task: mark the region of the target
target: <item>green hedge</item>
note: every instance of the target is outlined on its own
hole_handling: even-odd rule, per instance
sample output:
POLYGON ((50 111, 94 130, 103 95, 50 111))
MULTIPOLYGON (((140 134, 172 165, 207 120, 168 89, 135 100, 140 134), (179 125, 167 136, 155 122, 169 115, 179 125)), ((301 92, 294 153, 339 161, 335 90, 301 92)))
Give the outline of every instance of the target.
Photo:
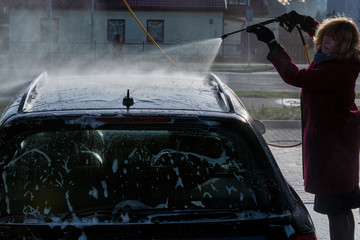
POLYGON ((300 120, 301 118, 301 111, 300 107, 281 107, 265 108, 266 107, 259 109, 248 109, 248 111, 253 118, 261 120, 300 120))

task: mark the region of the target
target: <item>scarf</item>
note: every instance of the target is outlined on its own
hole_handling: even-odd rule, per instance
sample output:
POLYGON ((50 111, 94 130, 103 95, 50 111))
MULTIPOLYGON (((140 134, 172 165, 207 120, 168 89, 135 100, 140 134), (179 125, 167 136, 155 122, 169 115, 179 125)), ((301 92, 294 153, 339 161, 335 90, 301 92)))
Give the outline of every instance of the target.
POLYGON ((336 58, 329 55, 325 53, 323 53, 321 49, 319 50, 315 53, 314 59, 314 63, 317 64, 328 61, 335 60, 336 60, 336 58))

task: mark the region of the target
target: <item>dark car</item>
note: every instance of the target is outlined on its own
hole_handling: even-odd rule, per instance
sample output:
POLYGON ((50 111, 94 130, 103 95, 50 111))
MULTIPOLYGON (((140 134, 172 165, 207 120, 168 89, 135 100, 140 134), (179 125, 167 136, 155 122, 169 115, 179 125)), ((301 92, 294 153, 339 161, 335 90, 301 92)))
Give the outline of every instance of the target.
POLYGON ((59 77, 49 77, 44 72, 12 101, 0 119, 0 239, 252 239, 289 239, 293 240, 316 239, 314 227, 308 212, 297 195, 284 179, 261 133, 261 124, 252 119, 236 95, 212 73, 206 76, 191 74, 127 74, 59 77))

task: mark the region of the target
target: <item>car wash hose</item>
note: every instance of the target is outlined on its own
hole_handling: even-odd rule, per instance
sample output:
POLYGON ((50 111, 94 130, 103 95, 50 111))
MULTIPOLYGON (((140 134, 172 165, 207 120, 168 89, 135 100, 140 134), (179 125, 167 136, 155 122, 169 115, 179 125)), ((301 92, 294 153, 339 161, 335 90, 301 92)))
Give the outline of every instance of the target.
POLYGON ((128 4, 126 0, 123 0, 123 1, 125 5, 132 15, 141 28, 152 42, 160 51, 168 60, 169 62, 179 70, 183 70, 178 66, 177 66, 173 60, 167 55, 166 54, 156 42, 151 36, 141 23, 134 13, 131 8, 128 4))
POLYGON ((296 27, 299 33, 300 37, 301 38, 304 49, 308 64, 310 65, 311 63, 309 57, 309 56, 306 45, 305 40, 302 33, 301 29, 299 25, 296 25, 296 27))

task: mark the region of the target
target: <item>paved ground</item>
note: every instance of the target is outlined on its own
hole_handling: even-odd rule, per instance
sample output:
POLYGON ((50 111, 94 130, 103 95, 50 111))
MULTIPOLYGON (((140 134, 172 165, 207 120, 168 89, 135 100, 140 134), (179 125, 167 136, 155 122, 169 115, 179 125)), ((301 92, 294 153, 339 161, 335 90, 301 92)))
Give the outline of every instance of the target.
MULTIPOLYGON (((303 187, 302 164, 302 145, 290 148, 270 147, 275 157, 284 176, 297 192, 300 196, 304 203, 313 203, 313 195, 308 193, 304 192, 303 187)), ((275 128, 271 128, 267 127, 267 130, 264 136, 266 141, 269 143, 274 144, 281 146, 289 146, 294 145, 301 142, 301 132, 300 128, 282 128, 280 125, 275 128)))

